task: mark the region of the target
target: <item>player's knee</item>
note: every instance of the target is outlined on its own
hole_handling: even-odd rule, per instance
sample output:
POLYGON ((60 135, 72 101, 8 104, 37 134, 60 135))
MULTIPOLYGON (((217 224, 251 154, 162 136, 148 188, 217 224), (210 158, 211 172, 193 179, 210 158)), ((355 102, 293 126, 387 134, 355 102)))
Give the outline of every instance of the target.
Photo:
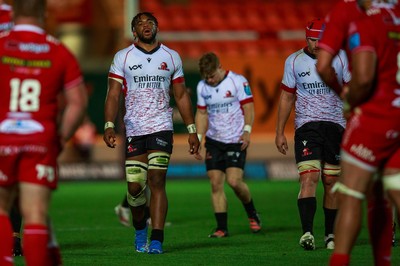
POLYGON ((320 172, 321 165, 319 160, 310 160, 308 161, 304 161, 297 164, 298 170, 298 171, 300 178, 299 180, 301 184, 304 188, 311 186, 311 187, 315 186, 318 183, 320 172))
POLYGON ((332 192, 338 192, 345 195, 350 196, 357 199, 362 200, 366 199, 365 198, 365 194, 361 192, 355 190, 348 187, 342 183, 338 182, 336 182, 332 189, 332 192))
POLYGON ((395 173, 397 174, 387 175, 383 176, 383 187, 385 191, 390 190, 400 190, 400 173, 395 173))
POLYGON ((170 158, 170 154, 169 154, 165 152, 155 152, 148 155, 148 161, 149 165, 148 169, 154 169, 163 170, 167 170, 168 168, 170 158))
POLYGON ((128 192, 127 195, 127 201, 130 206, 135 207, 141 206, 146 204, 147 198, 146 200, 146 196, 143 190, 138 194, 134 196, 132 195, 128 192))
POLYGON ((126 179, 128 183, 128 187, 127 200, 129 204, 134 207, 140 206, 146 203, 146 197, 144 192, 146 188, 147 176, 147 164, 138 161, 132 160, 127 160, 125 164, 126 170, 126 179), (134 183, 135 185, 131 184, 134 183))
POLYGON ((322 170, 324 180, 324 184, 327 186, 332 186, 337 180, 340 175, 341 171, 341 169, 339 165, 337 165, 325 164, 322 170))
POLYGON ((228 185, 233 189, 235 190, 239 188, 242 184, 242 179, 240 178, 228 178, 227 181, 228 185))

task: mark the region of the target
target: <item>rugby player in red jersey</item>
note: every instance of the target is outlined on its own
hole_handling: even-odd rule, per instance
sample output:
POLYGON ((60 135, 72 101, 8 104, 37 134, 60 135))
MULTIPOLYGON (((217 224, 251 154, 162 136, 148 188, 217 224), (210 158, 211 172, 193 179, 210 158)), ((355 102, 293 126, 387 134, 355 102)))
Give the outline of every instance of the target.
MULTIPOLYGON (((343 98, 347 90, 347 87, 342 88, 337 81, 336 75, 330 65, 334 57, 340 49, 344 49, 348 55, 349 61, 351 61, 351 55, 348 49, 347 42, 348 31, 351 23, 367 16, 366 13, 372 4, 372 0, 340 0, 333 8, 326 18, 327 25, 320 42, 320 51, 318 55, 317 70, 323 80, 343 98)), ((377 263, 386 257, 390 256, 392 243, 395 243, 395 235, 392 229, 393 221, 392 208, 386 199, 381 195, 371 193, 368 197, 368 225, 371 241, 373 247, 375 263, 377 263), (384 234, 377 234, 375 228, 385 228, 384 234), (380 216, 382 219, 375 218, 380 216)), ((382 183, 378 182, 375 185, 375 190, 381 190, 382 183)), ((345 112, 345 116, 348 117, 348 112, 345 112)), ((351 65, 348 67, 351 69, 351 65)))
MULTIPOLYGON (((13 229, 14 244, 13 245, 13 256, 22 256, 21 239, 20 231, 21 229, 21 224, 22 218, 18 206, 18 199, 16 198, 14 203, 10 211, 10 217, 13 229)), ((13 24, 12 19, 12 6, 7 4, 2 0, 0 0, 0 32, 6 31, 10 30, 13 24)))
MULTIPOLYGON (((351 55, 352 77, 347 94, 344 96, 350 107, 350 116, 342 144, 342 175, 334 190, 339 191, 339 210, 335 228, 336 246, 329 265, 350 265, 350 254, 359 232, 361 225, 362 202, 366 197, 368 192, 376 195, 376 199, 381 199, 382 189, 375 187, 372 191, 368 190, 374 182, 374 175, 380 170, 384 190, 398 209, 400 202, 400 97, 398 73, 398 66, 400 22, 400 12, 397 5, 380 1, 372 1, 367 13, 363 18, 349 24, 349 33, 346 37, 346 45, 351 55)), ((376 210, 369 215, 372 224, 382 224, 373 228, 372 234, 377 239, 381 236, 387 236, 381 238, 382 244, 386 246, 386 250, 380 249, 381 253, 376 252, 376 243, 373 243, 375 265, 390 265, 391 261, 388 235, 388 231, 391 227, 390 208, 384 201, 377 205, 385 209, 385 213, 381 214, 376 210)))
POLYGON ((47 247, 51 237, 49 232, 48 211, 52 190, 57 188, 58 175, 57 170, 57 158, 63 145, 74 133, 84 116, 87 103, 87 97, 78 63, 71 53, 55 38, 46 34, 43 29, 46 9, 46 0, 13 0, 14 26, 10 31, 0 35, 0 88, 2 88, 2 97, 0 97, 0 240, 0 265, 13 265, 12 250, 13 241, 12 230, 8 215, 8 210, 14 198, 15 192, 19 191, 20 208, 24 222, 23 232, 24 236, 23 247, 26 265, 54 265, 51 249, 47 247), (65 108, 61 114, 59 110, 59 97, 65 97, 65 108))

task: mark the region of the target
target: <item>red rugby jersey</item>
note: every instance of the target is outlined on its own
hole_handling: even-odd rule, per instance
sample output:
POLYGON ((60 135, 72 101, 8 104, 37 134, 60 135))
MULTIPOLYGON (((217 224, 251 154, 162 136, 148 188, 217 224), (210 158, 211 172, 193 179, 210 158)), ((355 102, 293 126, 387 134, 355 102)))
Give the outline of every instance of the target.
POLYGON ((62 91, 75 86, 83 81, 80 69, 76 59, 60 41, 45 33, 43 29, 30 25, 15 25, 10 32, 3 33, 0 37, 0 88, 1 92, 0 103, 0 139, 6 135, 8 141, 57 141, 57 118, 59 110, 57 98, 62 91))
POLYGON ((400 71, 398 63, 400 56, 400 10, 397 5, 393 8, 380 8, 369 11, 368 18, 361 19, 351 24, 348 37, 348 47, 352 54, 362 51, 370 51, 376 54, 377 58, 376 75, 374 85, 374 91, 372 97, 366 102, 359 106, 363 113, 370 114, 381 117, 392 117, 399 122, 400 110, 400 71))

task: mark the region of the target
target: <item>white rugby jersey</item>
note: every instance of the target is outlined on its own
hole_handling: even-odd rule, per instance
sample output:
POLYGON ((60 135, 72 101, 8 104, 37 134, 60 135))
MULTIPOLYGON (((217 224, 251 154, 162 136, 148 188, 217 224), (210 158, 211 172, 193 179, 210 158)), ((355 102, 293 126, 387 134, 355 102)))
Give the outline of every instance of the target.
POLYGON ((207 109, 208 117, 208 127, 206 135, 214 140, 226 143, 238 143, 241 135, 243 134, 244 120, 244 113, 241 106, 246 103, 253 102, 253 96, 248 81, 242 76, 231 71, 227 71, 225 78, 215 87, 209 85, 203 80, 200 81, 197 86, 197 108, 202 109, 207 109))
POLYGON ((170 49, 163 44, 149 53, 133 44, 128 47, 117 52, 113 60, 109 73, 109 78, 113 78, 122 82, 125 93, 125 101, 126 113, 124 117, 124 121, 126 128, 126 136, 135 136, 144 135, 166 130, 173 130, 172 115, 173 111, 170 105, 170 97, 169 92, 172 83, 184 83, 184 76, 181 59, 176 51, 170 49))
MULTIPOLYGON (((343 103, 339 96, 322 81, 316 70, 316 58, 310 54, 305 52, 305 48, 290 55, 285 62, 284 74, 281 88, 291 93, 296 93, 295 112, 295 130, 308 122, 323 121, 333 122, 345 127, 346 121, 343 116, 343 103)), ((351 77, 348 67, 348 61, 344 51, 342 49, 334 59, 332 65, 341 85, 350 81, 351 77)))

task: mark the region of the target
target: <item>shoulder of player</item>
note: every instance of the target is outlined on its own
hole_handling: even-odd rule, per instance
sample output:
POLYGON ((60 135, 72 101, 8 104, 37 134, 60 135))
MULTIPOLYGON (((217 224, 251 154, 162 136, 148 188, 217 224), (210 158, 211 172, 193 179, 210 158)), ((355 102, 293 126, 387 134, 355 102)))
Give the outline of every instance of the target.
POLYGON ((227 73, 227 78, 230 78, 236 81, 240 81, 241 82, 247 79, 241 74, 235 72, 231 70, 228 70, 227 73))
POLYGON ((165 45, 161 43, 160 44, 160 49, 165 51, 175 57, 179 57, 180 59, 180 55, 179 54, 176 50, 172 49, 165 45))
POLYGON ((0 4, 0 11, 5 11, 10 12, 12 10, 12 6, 8 4, 4 3, 5 4, 0 4))
POLYGON ((292 64, 298 59, 306 55, 305 51, 304 53, 304 48, 302 48, 297 51, 289 55, 286 60, 286 64, 290 63, 291 64, 292 64))

